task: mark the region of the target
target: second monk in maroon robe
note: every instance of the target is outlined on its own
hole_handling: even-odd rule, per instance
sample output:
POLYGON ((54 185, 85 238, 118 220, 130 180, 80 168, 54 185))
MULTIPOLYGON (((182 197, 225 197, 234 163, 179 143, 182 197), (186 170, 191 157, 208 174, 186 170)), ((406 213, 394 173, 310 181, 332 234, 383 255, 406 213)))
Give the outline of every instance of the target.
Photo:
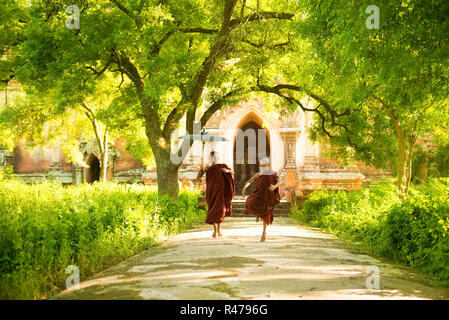
POLYGON ((275 185, 278 181, 278 176, 276 172, 272 170, 272 174, 266 174, 268 173, 260 174, 256 179, 256 185, 252 194, 247 198, 245 203, 246 207, 244 213, 258 216, 268 225, 272 224, 273 220, 273 211, 276 205, 280 204, 280 197, 279 188, 277 188, 273 191, 269 190, 270 185, 275 185))

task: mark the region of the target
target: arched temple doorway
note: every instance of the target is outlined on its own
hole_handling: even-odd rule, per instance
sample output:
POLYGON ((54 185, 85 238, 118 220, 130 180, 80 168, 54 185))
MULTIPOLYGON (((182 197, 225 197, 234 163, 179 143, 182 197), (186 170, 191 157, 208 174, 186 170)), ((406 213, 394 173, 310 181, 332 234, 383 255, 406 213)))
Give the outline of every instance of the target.
POLYGON ((92 183, 95 181, 99 181, 100 177, 100 163, 98 159, 94 154, 90 154, 86 160, 86 164, 89 165, 89 168, 85 168, 85 177, 84 181, 88 183, 92 183))
MULTIPOLYGON (((237 132, 234 142, 233 159, 235 177, 236 194, 237 196, 241 195, 244 184, 259 171, 259 161, 265 156, 270 158, 270 147, 267 130, 262 128, 262 121, 258 121, 256 119, 252 119, 243 124, 237 132)), ((254 182, 248 188, 245 195, 249 195, 254 190, 254 182)))

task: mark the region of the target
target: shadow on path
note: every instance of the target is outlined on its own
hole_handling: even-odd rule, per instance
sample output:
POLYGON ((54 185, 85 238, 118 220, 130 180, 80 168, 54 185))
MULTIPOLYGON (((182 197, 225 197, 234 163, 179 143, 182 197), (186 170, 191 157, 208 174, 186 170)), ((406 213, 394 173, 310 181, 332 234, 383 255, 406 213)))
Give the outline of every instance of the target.
POLYGON ((196 300, 219 299, 423 299, 449 299, 449 289, 432 287, 410 268, 383 262, 368 255, 352 253, 336 237, 322 232, 318 229, 297 225, 296 221, 286 218, 275 218, 274 225, 267 227, 267 242, 260 244, 261 223, 256 223, 253 218, 228 218, 222 225, 223 237, 215 239, 211 237, 212 231, 210 225, 203 225, 174 237, 155 249, 146 251, 96 275, 92 279, 80 283, 79 288, 72 288, 57 295, 54 299, 191 299, 196 300), (380 271, 380 290, 366 289, 367 270, 368 266, 377 266, 380 271))

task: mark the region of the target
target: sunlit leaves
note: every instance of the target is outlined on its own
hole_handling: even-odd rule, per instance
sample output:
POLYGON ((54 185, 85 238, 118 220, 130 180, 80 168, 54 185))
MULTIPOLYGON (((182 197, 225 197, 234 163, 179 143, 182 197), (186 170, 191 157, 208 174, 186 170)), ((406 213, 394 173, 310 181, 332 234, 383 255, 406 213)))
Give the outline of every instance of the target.
MULTIPOLYGON (((332 140, 335 150, 345 150, 349 137, 361 147, 355 155, 366 162, 384 166, 388 160, 394 160, 397 155, 394 129, 391 116, 379 101, 380 98, 398 119, 405 136, 437 132, 442 122, 435 119, 447 119, 449 109, 443 108, 436 114, 436 105, 445 105, 449 74, 448 43, 449 32, 440 29, 440 24, 447 20, 447 5, 440 1, 427 2, 419 1, 400 2, 386 0, 375 3, 380 9, 380 30, 368 29, 365 25, 365 9, 370 3, 361 3, 357 1, 318 2, 312 1, 301 1, 301 10, 307 17, 295 25, 298 35, 311 45, 303 48, 310 53, 301 53, 301 57, 308 57, 297 70, 302 76, 299 80, 304 79, 304 85, 311 86, 340 111, 348 109, 354 114, 361 113, 359 118, 349 117, 340 118, 336 121, 349 127, 349 131, 338 128, 332 132, 339 136, 332 140)), ((316 137, 323 136, 318 120, 314 129, 316 137)))

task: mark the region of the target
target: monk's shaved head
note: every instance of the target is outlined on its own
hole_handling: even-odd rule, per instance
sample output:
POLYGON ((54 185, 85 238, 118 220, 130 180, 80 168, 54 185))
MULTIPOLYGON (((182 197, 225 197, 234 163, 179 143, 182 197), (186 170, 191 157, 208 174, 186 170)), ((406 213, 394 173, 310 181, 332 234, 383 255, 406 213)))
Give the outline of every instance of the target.
POLYGON ((261 159, 259 163, 259 173, 262 175, 269 175, 273 174, 273 171, 271 169, 271 163, 270 158, 266 157, 266 158, 261 159))
POLYGON ((218 161, 218 153, 215 151, 211 151, 210 154, 210 160, 212 165, 216 164, 218 161))
POLYGON ((264 165, 270 165, 270 159, 268 158, 264 158, 260 161, 260 165, 266 166, 264 165))

